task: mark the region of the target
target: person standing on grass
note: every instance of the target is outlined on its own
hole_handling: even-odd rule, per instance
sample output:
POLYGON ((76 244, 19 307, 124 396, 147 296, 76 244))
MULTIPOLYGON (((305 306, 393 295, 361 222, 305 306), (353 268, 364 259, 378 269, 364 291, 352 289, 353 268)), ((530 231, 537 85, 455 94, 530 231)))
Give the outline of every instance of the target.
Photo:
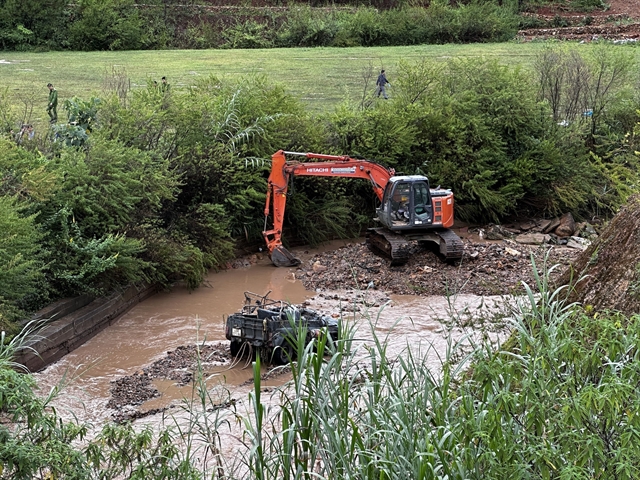
POLYGON ((379 76, 378 77, 376 82, 377 90, 376 88, 377 94, 377 98, 378 96, 379 98, 382 93, 384 99, 388 99, 385 88, 386 88, 386 85, 390 85, 386 78, 385 71, 386 70, 382 69, 379 76))
POLYGON ((57 123, 57 114, 58 94, 52 83, 48 83, 47 87, 49 88, 50 94, 49 92, 47 112, 50 117, 50 123, 57 123))

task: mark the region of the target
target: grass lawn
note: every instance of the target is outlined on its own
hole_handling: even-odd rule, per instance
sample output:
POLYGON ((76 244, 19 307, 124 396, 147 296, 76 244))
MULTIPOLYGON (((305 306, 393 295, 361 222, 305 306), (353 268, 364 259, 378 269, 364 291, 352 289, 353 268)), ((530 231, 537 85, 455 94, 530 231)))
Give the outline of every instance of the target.
MULTIPOLYGON (((497 44, 445 45, 426 45, 402 47, 267 49, 245 50, 184 50, 105 52, 60 52, 38 53, 8 52, 0 53, 0 88, 8 87, 9 101, 19 108, 34 111, 28 120, 38 123, 47 119, 45 110, 48 91, 45 84, 52 81, 59 93, 60 103, 67 98, 78 96, 85 99, 94 94, 100 95, 106 72, 111 72, 113 67, 124 68, 134 89, 144 87, 149 79, 159 80, 164 74, 175 92, 194 84, 197 78, 213 74, 230 81, 243 75, 255 73, 265 74, 275 82, 281 82, 292 95, 300 99, 314 112, 327 112, 346 98, 357 100, 362 96, 364 88, 363 73, 368 70, 377 74, 381 67, 386 69, 388 78, 393 86, 395 68, 400 60, 440 59, 469 56, 496 58, 506 63, 530 65, 534 57, 543 47, 543 43, 514 43, 497 44)), ((59 106, 60 120, 64 121, 64 114, 59 106)), ((393 87, 388 92, 393 95, 393 87)))

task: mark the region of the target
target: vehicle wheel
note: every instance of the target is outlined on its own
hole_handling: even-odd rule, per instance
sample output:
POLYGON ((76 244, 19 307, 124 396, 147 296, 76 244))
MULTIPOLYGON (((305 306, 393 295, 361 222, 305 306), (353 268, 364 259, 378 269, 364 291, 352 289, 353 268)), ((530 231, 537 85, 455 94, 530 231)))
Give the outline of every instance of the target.
POLYGON ((285 342, 282 346, 276 347, 273 349, 272 356, 272 362, 278 365, 285 365, 289 363, 292 359, 292 350, 290 346, 285 342))
POLYGON ((242 342, 235 341, 231 341, 230 344, 230 352, 233 357, 237 357, 241 352, 243 346, 242 342))

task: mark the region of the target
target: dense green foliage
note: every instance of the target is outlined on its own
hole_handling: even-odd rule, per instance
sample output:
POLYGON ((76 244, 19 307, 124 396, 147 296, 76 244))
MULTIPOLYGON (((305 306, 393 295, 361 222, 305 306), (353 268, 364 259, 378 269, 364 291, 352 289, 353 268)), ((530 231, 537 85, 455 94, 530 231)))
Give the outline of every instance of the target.
MULTIPOLYGON (((543 51, 536 78, 522 70, 479 59, 412 63, 400 62, 388 102, 365 95, 360 104, 344 103, 329 116, 312 116, 279 85, 260 75, 233 84, 211 77, 202 80, 193 89, 164 92, 152 85, 134 92, 118 87, 101 98, 67 100, 64 105, 70 122, 53 126, 46 136, 5 140, 0 151, 0 192, 4 198, 2 214, 11 227, 0 230, 0 259, 14 275, 0 276, 3 322, 9 322, 51 299, 83 292, 98 294, 132 282, 149 281, 167 284, 181 277, 192 289, 199 285, 208 269, 221 267, 233 257, 237 241, 260 246, 270 155, 279 149, 341 154, 372 159, 406 174, 425 173, 434 185, 454 189, 457 218, 473 222, 499 221, 509 215, 529 213, 553 215, 570 211, 578 218, 612 214, 639 185, 634 129, 637 119, 638 100, 629 87, 634 64, 626 51, 605 43, 584 53, 558 48, 543 51), (572 98, 574 75, 565 72, 580 67, 580 96, 572 98), (550 96, 548 84, 558 87, 550 96)), ((312 244, 332 238, 357 235, 370 221, 377 200, 367 182, 326 178, 297 178, 292 182, 285 220, 287 238, 312 244)), ((0 108, 7 127, 15 123, 7 107, 0 108)))
POLYGON ((241 6, 237 8, 204 8, 199 5, 186 5, 168 0, 148 0, 142 7, 132 0, 81 0, 74 3, 58 0, 51 2, 36 0, 25 3, 12 0, 0 1, 0 48, 21 50, 41 48, 83 50, 121 50, 171 48, 267 48, 271 47, 409 45, 424 43, 473 42, 499 41, 513 38, 517 30, 516 6, 488 1, 473 2, 455 7, 443 2, 432 3, 427 7, 403 5, 381 10, 368 6, 350 8, 294 6, 279 8, 241 6))

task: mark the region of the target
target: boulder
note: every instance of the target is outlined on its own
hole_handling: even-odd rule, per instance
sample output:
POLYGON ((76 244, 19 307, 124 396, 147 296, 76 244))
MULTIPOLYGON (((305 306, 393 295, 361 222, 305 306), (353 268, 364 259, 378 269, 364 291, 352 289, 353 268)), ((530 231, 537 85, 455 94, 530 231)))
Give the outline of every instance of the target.
POLYGON ((576 231, 576 224, 574 219, 571 213, 565 213, 559 220, 559 224, 554 232, 557 236, 562 237, 569 237, 573 235, 576 231))

